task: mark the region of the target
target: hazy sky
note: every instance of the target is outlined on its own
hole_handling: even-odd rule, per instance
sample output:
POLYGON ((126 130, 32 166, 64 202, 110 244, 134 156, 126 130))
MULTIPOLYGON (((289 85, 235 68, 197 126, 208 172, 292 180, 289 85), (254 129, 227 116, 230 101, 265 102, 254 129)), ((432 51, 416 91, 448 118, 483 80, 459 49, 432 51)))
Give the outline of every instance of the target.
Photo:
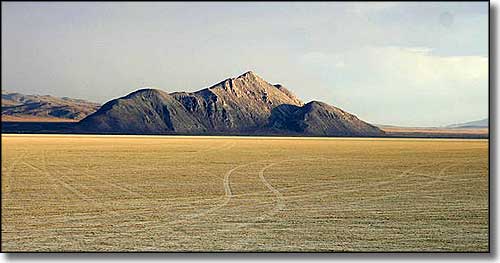
POLYGON ((101 102, 125 95, 141 87, 153 87, 168 91, 194 91, 250 70, 272 83, 280 83, 306 101, 320 100, 342 108, 369 122, 413 126, 434 126, 485 118, 488 113, 488 2, 425 2, 419 3, 375 2, 273 3, 269 2, 223 3, 118 3, 48 3, 38 2, 26 3, 2 2, 2 89, 30 94, 47 94, 80 98, 101 102))

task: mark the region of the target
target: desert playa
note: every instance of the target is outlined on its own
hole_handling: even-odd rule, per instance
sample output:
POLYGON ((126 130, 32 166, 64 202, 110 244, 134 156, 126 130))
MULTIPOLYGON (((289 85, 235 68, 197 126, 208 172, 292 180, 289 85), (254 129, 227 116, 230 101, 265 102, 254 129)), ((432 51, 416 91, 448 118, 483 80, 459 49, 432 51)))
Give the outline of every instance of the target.
POLYGON ((287 138, 163 136, 142 136, 3 135, 2 142, 2 251, 286 251, 488 251, 488 140, 328 138, 287 138))

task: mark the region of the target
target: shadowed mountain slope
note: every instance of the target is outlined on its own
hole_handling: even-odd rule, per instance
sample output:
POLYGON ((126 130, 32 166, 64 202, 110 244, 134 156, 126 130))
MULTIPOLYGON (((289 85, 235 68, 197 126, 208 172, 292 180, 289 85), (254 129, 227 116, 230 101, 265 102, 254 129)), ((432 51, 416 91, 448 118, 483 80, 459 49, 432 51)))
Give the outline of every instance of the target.
POLYGON ((295 132, 299 134, 321 136, 328 136, 332 135, 341 136, 379 136, 381 132, 379 128, 360 120, 354 115, 348 113, 338 108, 322 102, 312 101, 301 107, 297 107, 292 105, 281 105, 275 108, 270 119, 270 127, 280 130, 291 131, 295 132))

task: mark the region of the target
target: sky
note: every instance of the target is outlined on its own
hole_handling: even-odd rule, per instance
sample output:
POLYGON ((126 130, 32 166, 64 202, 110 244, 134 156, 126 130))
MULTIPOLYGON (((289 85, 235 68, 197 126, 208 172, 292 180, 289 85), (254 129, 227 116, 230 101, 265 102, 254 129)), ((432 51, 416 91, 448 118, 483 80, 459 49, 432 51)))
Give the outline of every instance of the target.
POLYGON ((306 102, 313 100, 323 101, 341 108, 371 123, 407 126, 439 126, 480 119, 488 117, 488 2, 239 2, 183 3, 105 2, 2 2, 2 90, 31 94, 63 96, 85 99, 102 103, 127 94, 142 87, 152 87, 167 91, 195 91, 251 70, 269 82, 282 84, 306 102))

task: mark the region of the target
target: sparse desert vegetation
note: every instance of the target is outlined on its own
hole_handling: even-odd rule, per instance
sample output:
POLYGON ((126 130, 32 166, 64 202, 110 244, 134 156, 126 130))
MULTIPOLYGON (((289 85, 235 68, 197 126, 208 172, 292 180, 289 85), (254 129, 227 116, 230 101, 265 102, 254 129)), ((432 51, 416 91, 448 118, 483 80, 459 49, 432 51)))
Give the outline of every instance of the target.
POLYGON ((2 251, 488 251, 488 140, 417 139, 291 138, 144 136, 9 135, 2 134, 2 251))

